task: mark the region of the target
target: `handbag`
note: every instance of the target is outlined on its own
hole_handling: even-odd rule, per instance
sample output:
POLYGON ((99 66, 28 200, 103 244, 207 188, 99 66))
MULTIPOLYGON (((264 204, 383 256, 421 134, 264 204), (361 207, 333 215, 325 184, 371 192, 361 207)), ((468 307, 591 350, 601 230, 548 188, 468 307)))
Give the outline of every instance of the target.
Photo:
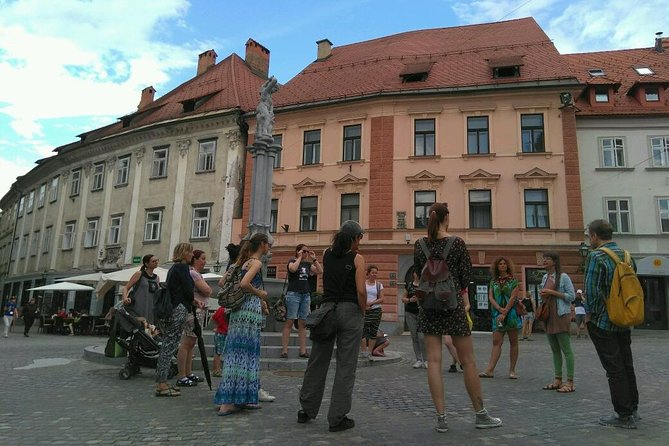
POLYGON ((535 316, 535 320, 540 321, 546 322, 547 321, 549 316, 549 312, 548 303, 544 302, 538 308, 535 316))
POLYGON ((285 322, 287 313, 286 302, 286 290, 288 278, 288 275, 287 275, 283 286, 282 293, 272 306, 271 311, 274 318, 277 322, 285 322))
POLYGON ((332 340, 336 334, 336 314, 335 314, 337 303, 332 306, 328 305, 323 306, 323 305, 308 315, 305 321, 306 328, 310 329, 310 340, 323 342, 332 340))

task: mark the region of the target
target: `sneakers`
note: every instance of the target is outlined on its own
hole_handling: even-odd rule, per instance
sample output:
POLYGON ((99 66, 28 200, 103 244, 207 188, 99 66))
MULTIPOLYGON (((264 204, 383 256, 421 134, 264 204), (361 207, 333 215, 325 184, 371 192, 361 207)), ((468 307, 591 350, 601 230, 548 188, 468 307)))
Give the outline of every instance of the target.
POLYGON ((444 433, 448 431, 448 428, 446 418, 444 414, 438 414, 437 417, 437 424, 435 428, 436 431, 440 433, 444 433))
POLYGON ((188 378, 189 377, 183 377, 185 378, 178 379, 176 382, 176 386, 181 387, 192 387, 197 386, 198 381, 194 381, 188 378))
POLYGON ((428 369, 428 363, 427 361, 423 361, 423 364, 422 365, 424 369, 428 369))
POLYGON ((301 424, 302 424, 306 423, 312 419, 304 410, 300 409, 297 414, 297 422, 301 424))
POLYGON ((423 361, 419 360, 418 360, 413 364, 413 368, 416 369, 418 369, 422 367, 423 361))
POLYGON ((614 427, 626 429, 637 429, 636 423, 633 415, 621 417, 616 414, 609 417, 600 417, 598 423, 601 425, 609 427, 614 427))
POLYGON ((203 382, 204 380, 205 379, 201 377, 192 373, 186 377, 189 379, 195 382, 203 382))
POLYGON ((476 413, 475 427, 479 429, 494 428, 502 426, 502 420, 499 418, 491 417, 488 413, 486 409, 482 409, 482 410, 476 413))
POLYGON ((457 373, 457 368, 456 364, 451 364, 451 365, 448 371, 450 373, 457 373))
POLYGON ((332 426, 329 427, 329 431, 332 432, 338 432, 353 428, 355 424, 354 420, 351 419, 345 416, 344 416, 342 420, 336 425, 332 426))
POLYGON ((271 395, 266 391, 261 388, 258 393, 258 400, 262 402, 273 402, 276 398, 277 397, 271 395))

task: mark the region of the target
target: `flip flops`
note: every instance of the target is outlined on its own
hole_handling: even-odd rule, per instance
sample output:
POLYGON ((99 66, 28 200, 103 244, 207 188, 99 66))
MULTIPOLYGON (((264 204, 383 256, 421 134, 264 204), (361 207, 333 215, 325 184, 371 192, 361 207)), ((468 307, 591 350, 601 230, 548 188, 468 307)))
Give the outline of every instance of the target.
POLYGON ((573 384, 574 383, 569 383, 562 385, 560 388, 556 389, 557 393, 570 393, 575 392, 575 388, 573 384))
POLYGON ((156 397, 176 397, 181 395, 180 391, 179 390, 172 387, 168 387, 170 388, 162 389, 156 389, 155 394, 156 397))
POLYGON ((301 358, 309 358, 310 356, 309 352, 307 352, 305 351, 304 353, 300 353, 299 356, 301 358))
POLYGON ((542 389, 545 390, 557 390, 561 388, 562 386, 562 382, 560 381, 554 381, 550 383, 545 385, 542 389))
POLYGON ((261 405, 257 404, 237 404, 234 406, 238 409, 249 410, 259 410, 263 407, 261 405))
POLYGON ((509 374, 509 379, 513 379, 514 380, 519 378, 518 375, 514 372, 513 372, 509 374))
POLYGON ((241 409, 240 408, 235 406, 234 408, 226 411, 221 412, 220 409, 217 413, 217 416, 228 416, 241 411, 241 409))
POLYGON ((284 359, 288 358, 288 354, 287 352, 283 352, 280 354, 280 358, 284 359))
POLYGON ((484 371, 485 372, 480 372, 478 376, 481 378, 494 378, 494 375, 492 374, 488 374, 488 373, 484 371))

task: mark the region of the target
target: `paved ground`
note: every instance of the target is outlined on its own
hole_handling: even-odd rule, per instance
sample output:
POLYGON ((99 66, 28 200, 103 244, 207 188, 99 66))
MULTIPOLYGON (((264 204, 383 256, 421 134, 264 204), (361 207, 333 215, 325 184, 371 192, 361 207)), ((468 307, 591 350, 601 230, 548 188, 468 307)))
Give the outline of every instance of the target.
MULTIPOLYGON (((640 413, 643 418, 636 432, 601 427, 596 424, 597 417, 611 413, 606 379, 589 340, 572 340, 577 362, 576 393, 563 395, 540 389, 552 376, 549 348, 544 336, 537 335, 535 342, 522 342, 517 381, 505 379, 509 353, 505 346, 495 379, 483 381, 486 405, 492 414, 503 418, 504 426, 498 429, 475 430, 474 416, 462 382, 462 374, 444 374, 449 432, 441 435, 434 431, 434 412, 428 392, 425 371, 411 369, 410 340, 408 336, 393 337, 391 349, 398 351, 406 358, 399 363, 359 368, 351 416, 358 423, 354 429, 340 433, 327 433, 328 386, 320 417, 309 425, 295 423, 301 372, 262 371, 263 386, 279 398, 273 403, 265 403, 262 410, 223 418, 215 417, 212 401, 213 393, 204 386, 183 390, 180 398, 154 398, 153 393, 153 370, 145 369, 144 374, 127 381, 118 380, 118 368, 81 360, 84 346, 104 342, 103 338, 36 335, 26 338, 15 332, 7 340, 0 337, 0 445, 161 445, 169 443, 183 445, 247 445, 270 444, 307 445, 387 445, 456 443, 470 445, 569 445, 582 443, 592 445, 669 445, 669 386, 667 378, 669 367, 669 333, 636 331, 633 347, 641 396, 640 413)), ((490 351, 490 334, 474 334, 478 366, 483 368, 490 351)))

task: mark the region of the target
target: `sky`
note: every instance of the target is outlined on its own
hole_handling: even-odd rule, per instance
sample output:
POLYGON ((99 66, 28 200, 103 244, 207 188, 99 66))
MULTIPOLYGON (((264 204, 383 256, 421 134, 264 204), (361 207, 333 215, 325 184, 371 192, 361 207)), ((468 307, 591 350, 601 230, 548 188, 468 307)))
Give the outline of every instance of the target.
POLYGON ((284 84, 316 58, 316 41, 327 38, 335 47, 407 31, 500 21, 533 16, 562 53, 598 51, 653 46, 656 31, 663 31, 669 37, 669 21, 666 17, 666 0, 609 0, 605 2, 586 0, 339 0, 230 1, 224 0, 0 0, 0 173, 0 198, 6 194, 17 177, 31 171, 37 160, 52 156, 56 147, 78 140, 76 135, 115 122, 118 117, 135 111, 143 88, 152 85, 158 98, 195 75, 198 53, 214 48, 221 60, 234 52, 243 58, 246 40, 252 38, 270 50, 270 73, 284 84))

